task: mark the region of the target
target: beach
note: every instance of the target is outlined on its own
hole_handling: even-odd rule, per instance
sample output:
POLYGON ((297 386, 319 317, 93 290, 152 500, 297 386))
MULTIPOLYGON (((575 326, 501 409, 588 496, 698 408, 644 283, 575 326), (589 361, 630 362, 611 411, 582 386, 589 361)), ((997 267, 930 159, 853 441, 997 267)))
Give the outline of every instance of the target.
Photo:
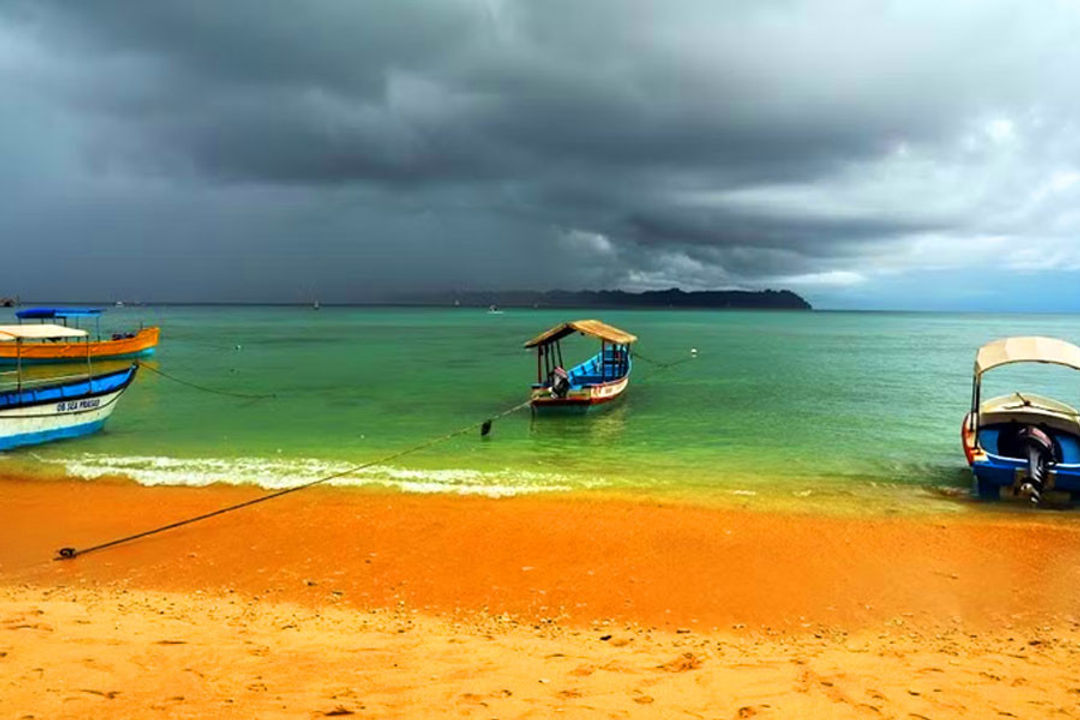
POLYGON ((318 488, 68 561, 52 560, 59 547, 83 547, 260 495, 252 487, 144 487, 119 479, 94 481, 8 477, 0 482, 0 608, 0 705, 10 717, 311 717, 353 713, 361 717, 547 717, 788 716, 851 717, 1067 716, 1080 712, 1080 599, 1080 533, 1064 515, 1011 512, 856 517, 755 511, 582 494, 486 498, 318 488))
POLYGON ((898 720, 1080 718, 1080 129, 1074 67, 1080 66, 1078 2, 525 2, 514 0, 263 3, 0 1, 0 71, 8 110, 0 124, 0 524, 0 720, 568 718, 894 718, 898 720))

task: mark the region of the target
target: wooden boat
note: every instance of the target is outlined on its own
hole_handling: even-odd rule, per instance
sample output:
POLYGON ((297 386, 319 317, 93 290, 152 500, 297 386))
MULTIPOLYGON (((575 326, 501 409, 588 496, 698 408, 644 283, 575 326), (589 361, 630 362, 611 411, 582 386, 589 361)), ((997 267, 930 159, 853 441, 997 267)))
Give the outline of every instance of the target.
POLYGON ((979 497, 989 499, 1000 497, 1003 487, 1011 495, 1029 498, 1032 503, 1038 504, 1048 492, 1067 493, 1074 499, 1080 495, 1080 415, 1077 410, 1060 401, 1021 391, 983 401, 980 396, 984 373, 1003 365, 1019 363, 1042 363, 1058 365, 1080 370, 1080 347, 1058 339, 1045 337, 1012 337, 988 343, 978 350, 975 361, 971 408, 964 420, 961 433, 964 451, 974 476, 974 489, 979 497))
POLYGON ((87 373, 27 381, 24 377, 19 351, 24 344, 45 340, 62 340, 69 341, 88 336, 87 331, 58 325, 0 325, 0 346, 13 347, 17 358, 14 382, 8 381, 0 390, 0 450, 4 450, 89 434, 98 431, 112 413, 120 397, 131 383, 138 369, 134 363, 125 369, 94 376, 87 358, 87 373))
POLYGON ((563 323, 552 328, 525 343, 524 348, 537 350, 537 381, 532 385, 531 404, 535 410, 559 409, 582 412, 611 402, 622 396, 628 385, 632 364, 630 346, 637 340, 636 336, 597 320, 590 319, 563 323), (602 342, 599 353, 567 370, 563 366, 561 340, 575 333, 597 338, 602 342))
MULTIPOLYGON (((114 333, 107 339, 102 339, 100 331, 100 316, 103 310, 92 308, 32 308, 15 312, 19 320, 61 320, 64 327, 73 322, 77 326, 80 319, 93 318, 97 325, 96 340, 69 342, 62 339, 55 339, 23 343, 19 349, 21 362, 25 364, 48 362, 60 362, 67 363, 84 361, 89 353, 90 358, 97 360, 133 358, 152 354, 159 341, 160 327, 141 328, 137 331, 114 333)), ((0 343, 0 364, 14 364, 16 350, 11 343, 0 343)))

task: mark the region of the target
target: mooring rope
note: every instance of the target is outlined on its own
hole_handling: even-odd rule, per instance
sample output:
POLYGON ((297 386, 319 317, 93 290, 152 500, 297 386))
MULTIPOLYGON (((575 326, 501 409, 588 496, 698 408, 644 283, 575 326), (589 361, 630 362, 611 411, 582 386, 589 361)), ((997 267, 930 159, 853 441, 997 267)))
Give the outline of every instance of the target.
MULTIPOLYGON (((59 550, 54 560, 72 559, 76 557, 147 537, 241 509, 319 485, 374 466, 384 464, 443 442, 480 427, 482 436, 487 435, 493 422, 529 406, 532 400, 527 400, 484 420, 467 425, 448 433, 434 437, 399 451, 390 454, 311 481, 206 513, 84 548, 64 547, 59 550)), ((218 390, 180 379, 150 365, 139 363, 139 365, 170 380, 202 391, 220 395, 250 399, 274 398, 273 394, 247 394, 218 390)), ((654 360, 635 351, 633 356, 656 367, 654 373, 664 371, 695 359, 697 355, 695 351, 688 357, 668 362, 654 360)))
POLYGON ((244 399, 261 399, 276 398, 276 394, 257 394, 239 393, 211 388, 178 378, 164 371, 143 362, 137 362, 140 368, 144 368, 176 383, 197 389, 201 391, 213 394, 244 399))
POLYGON ((664 362, 652 359, 643 355, 635 349, 632 356, 635 359, 643 360, 657 368, 653 374, 675 367, 684 363, 692 361, 697 358, 697 354, 696 350, 691 350, 690 356, 677 360, 669 362, 664 362))
POLYGON ((60 548, 54 560, 72 559, 76 557, 160 533, 264 502, 318 485, 359 471, 373 466, 383 464, 441 443, 479 427, 483 436, 489 432, 493 422, 530 405, 532 400, 528 400, 481 421, 475 422, 446 434, 431 438, 421 443, 385 456, 303 484, 281 490, 243 502, 221 508, 217 510, 81 549, 70 547, 60 548))

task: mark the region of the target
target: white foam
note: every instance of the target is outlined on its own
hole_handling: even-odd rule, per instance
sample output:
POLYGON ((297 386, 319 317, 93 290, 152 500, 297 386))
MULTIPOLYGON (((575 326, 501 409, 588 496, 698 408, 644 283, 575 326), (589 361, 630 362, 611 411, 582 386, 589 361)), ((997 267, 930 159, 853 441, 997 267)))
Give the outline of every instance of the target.
MULTIPOLYGON (((236 485, 252 484, 268 489, 286 489, 332 475, 342 475, 326 483, 341 486, 379 486, 415 493, 444 493, 501 497, 530 493, 567 491, 584 484, 580 481, 572 483, 563 475, 507 469, 488 471, 458 468, 430 470, 378 465, 354 471, 352 464, 309 458, 288 459, 250 457, 228 458, 176 458, 165 456, 116 456, 84 454, 74 458, 41 460, 46 463, 63 465, 67 475, 88 479, 110 476, 125 476, 143 485, 205 486, 217 483, 236 485)), ((585 486, 596 487, 603 482, 592 478, 585 481, 585 486)))

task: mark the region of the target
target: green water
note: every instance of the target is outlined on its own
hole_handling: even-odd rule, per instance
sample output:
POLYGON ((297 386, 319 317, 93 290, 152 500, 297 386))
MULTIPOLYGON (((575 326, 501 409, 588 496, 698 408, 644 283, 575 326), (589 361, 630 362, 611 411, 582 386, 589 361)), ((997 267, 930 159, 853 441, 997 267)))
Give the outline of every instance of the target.
MULTIPOLYGON (((586 417, 532 417, 527 409, 497 422, 488 439, 473 433, 341 480, 342 484, 382 486, 410 491, 503 494, 587 489, 708 502, 801 506, 964 507, 954 496, 970 483, 959 443, 959 427, 970 400, 971 365, 978 345, 1011 334, 1041 334, 1080 340, 1080 317, 1039 315, 509 310, 500 315, 472 309, 212 307, 121 308, 108 314, 109 329, 145 322, 163 327, 156 366, 172 375, 210 387, 277 397, 253 401, 208 394, 143 370, 102 434, 6 454, 8 467, 61 469, 88 478, 119 472, 144 483, 252 482, 280 488, 380 457, 522 402, 535 376, 535 356, 520 348, 523 341, 561 320, 596 316, 639 335, 641 354, 663 361, 683 359, 696 347, 698 358, 663 372, 639 360, 625 397, 609 409, 586 417)), ((1023 385, 1078 405, 1080 384, 1074 372, 1042 367, 997 370, 983 397, 1023 385)), ((579 337, 563 345, 568 360, 595 353, 599 344, 579 337)))

